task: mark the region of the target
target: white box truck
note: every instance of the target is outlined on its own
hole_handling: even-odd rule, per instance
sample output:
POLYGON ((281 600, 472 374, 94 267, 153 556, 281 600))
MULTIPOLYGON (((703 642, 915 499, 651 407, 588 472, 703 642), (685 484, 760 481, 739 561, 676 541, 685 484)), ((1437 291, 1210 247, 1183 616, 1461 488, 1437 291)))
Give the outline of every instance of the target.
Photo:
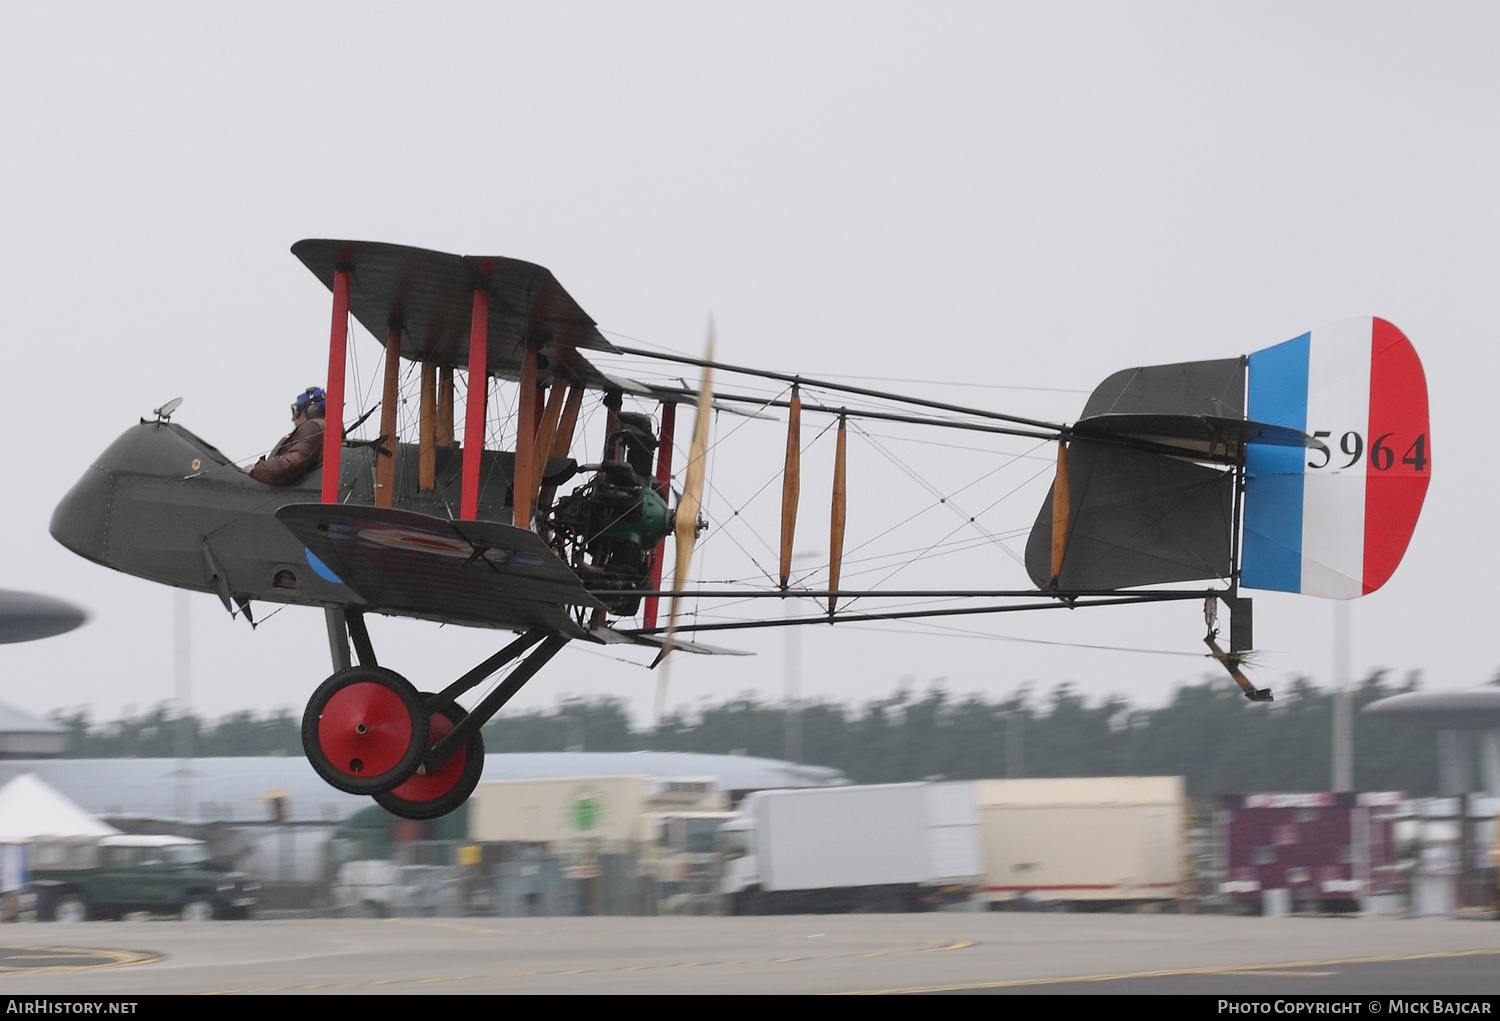
POLYGON ((1191 873, 1185 833, 1186 801, 1182 777, 1096 777, 983 780, 975 783, 984 835, 985 876, 982 895, 992 909, 1046 902, 1077 907, 1167 902, 1188 893, 1191 873))
POLYGON ((718 830, 726 858, 721 888, 732 914, 926 910, 947 902, 968 900, 983 875, 980 824, 973 783, 927 783, 763 791, 750 794, 740 803, 738 814, 718 830))

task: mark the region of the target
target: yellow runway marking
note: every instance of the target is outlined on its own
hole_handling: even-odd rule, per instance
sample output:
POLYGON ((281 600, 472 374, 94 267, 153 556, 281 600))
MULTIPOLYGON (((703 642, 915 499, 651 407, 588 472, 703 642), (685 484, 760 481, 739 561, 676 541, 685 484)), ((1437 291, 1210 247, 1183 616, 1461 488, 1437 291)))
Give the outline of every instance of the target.
POLYGON ((19 946, 0 946, 0 962, 12 961, 19 959, 40 962, 19 964, 1 963, 0 974, 21 974, 32 975, 48 973, 91 970, 151 963, 161 960, 161 955, 150 952, 115 949, 23 945, 19 946), (74 960, 85 958, 87 963, 61 964, 40 963, 50 961, 74 960))
POLYGON ((1268 969, 1278 969, 1287 974, 1316 975, 1332 975, 1336 972, 1290 971, 1296 969, 1326 968, 1334 966, 1494 955, 1500 955, 1500 948, 1487 949, 1291 962, 1268 962, 1238 966, 1218 966, 1182 969, 1168 969, 1138 972, 1007 980, 971 983, 852 991, 846 995, 911 994, 916 993, 1011 988, 1071 983, 1102 982, 1158 977, 1278 974, 1268 969))
POLYGON ((1228 972, 1220 972, 1220 974, 1228 974, 1275 977, 1325 977, 1338 974, 1337 971, 1276 970, 1263 969, 1256 969, 1228 972))

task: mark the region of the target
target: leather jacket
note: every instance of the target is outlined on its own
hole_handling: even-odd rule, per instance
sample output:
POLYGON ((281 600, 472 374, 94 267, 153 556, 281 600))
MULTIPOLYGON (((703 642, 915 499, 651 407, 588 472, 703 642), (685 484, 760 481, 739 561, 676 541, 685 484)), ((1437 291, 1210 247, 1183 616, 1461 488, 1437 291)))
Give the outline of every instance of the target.
POLYGON ((320 419, 309 419, 299 424, 294 431, 279 441, 268 456, 262 458, 248 471, 251 477, 263 483, 280 486, 295 483, 322 462, 325 423, 320 419))

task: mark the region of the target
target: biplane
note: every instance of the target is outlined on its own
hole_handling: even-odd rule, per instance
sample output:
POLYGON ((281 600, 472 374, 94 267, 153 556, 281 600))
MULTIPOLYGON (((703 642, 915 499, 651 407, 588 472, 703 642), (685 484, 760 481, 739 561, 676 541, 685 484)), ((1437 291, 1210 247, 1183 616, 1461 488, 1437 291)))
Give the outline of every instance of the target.
POLYGON ((217 594, 229 611, 252 618, 253 602, 316 606, 324 609, 334 670, 312 693, 301 726, 308 761, 327 782, 411 819, 447 814, 470 795, 483 766, 482 727, 569 642, 647 646, 656 655, 726 653, 699 635, 753 627, 880 621, 1183 600, 1204 602, 1209 648, 1251 700, 1270 699, 1240 669, 1253 644, 1248 587, 1345 599, 1377 590, 1397 567, 1416 524, 1432 468, 1425 381, 1413 346, 1390 322, 1348 319, 1248 356, 1125 369, 1098 385, 1075 422, 1053 422, 715 361, 712 351, 693 357, 611 343, 546 268, 508 258, 460 256, 382 243, 307 239, 291 250, 333 295, 322 467, 291 486, 267 487, 172 418, 175 400, 124 432, 89 468, 55 510, 50 531, 61 544, 98 564, 169 585, 217 594), (847 431, 862 421, 1028 439, 1045 448, 1051 485, 1024 544, 1025 587, 878 589, 840 584, 846 517, 847 431), (785 416, 779 568, 757 585, 691 584, 693 549, 707 523, 702 513, 710 420, 718 409, 785 416), (460 677, 426 691, 378 662, 365 619, 370 614, 403 616, 518 634, 460 677), (836 431, 826 586, 811 586, 791 570, 804 418, 818 416, 836 431), (346 428, 350 317, 384 346, 380 401, 346 428), (818 601, 807 616, 706 622, 678 614, 683 599, 786 600, 818 601), (621 358, 702 372, 701 381, 639 380, 606 362, 621 358), (697 409, 686 460, 674 465, 677 407, 697 409), (853 601, 941 597, 938 608, 851 609, 853 601), (715 386, 726 377, 775 385, 772 396, 715 386), (604 426, 584 450, 584 402, 604 426), (468 711, 458 700, 509 669, 468 711), (1217 607, 1229 611, 1228 648, 1220 647, 1217 607), (379 409, 373 437, 352 436, 379 409), (508 410, 495 414, 500 391, 515 394, 508 410))

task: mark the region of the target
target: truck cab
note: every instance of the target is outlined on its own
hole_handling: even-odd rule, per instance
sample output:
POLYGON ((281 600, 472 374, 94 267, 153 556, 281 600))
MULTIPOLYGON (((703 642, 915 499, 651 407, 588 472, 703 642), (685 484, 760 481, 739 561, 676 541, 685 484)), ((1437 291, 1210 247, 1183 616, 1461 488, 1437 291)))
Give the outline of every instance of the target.
POLYGON ((758 890, 760 882, 758 865, 754 851, 755 845, 755 825, 753 820, 743 815, 734 815, 720 826, 716 835, 716 845, 723 864, 720 891, 733 902, 737 895, 758 890))

